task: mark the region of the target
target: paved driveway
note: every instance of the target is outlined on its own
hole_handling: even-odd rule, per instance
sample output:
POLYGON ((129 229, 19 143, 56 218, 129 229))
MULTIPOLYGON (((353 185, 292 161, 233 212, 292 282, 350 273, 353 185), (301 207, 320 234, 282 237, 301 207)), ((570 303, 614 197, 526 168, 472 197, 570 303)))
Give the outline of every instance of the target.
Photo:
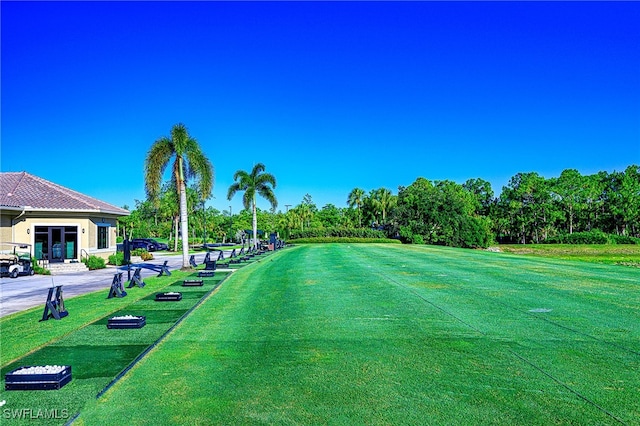
MULTIPOLYGON (((123 279, 127 279, 126 268, 110 266, 104 269, 90 271, 47 276, 39 275, 20 277, 13 279, 7 277, 0 278, 0 317, 37 306, 44 306, 48 293, 48 289, 54 285, 61 285, 65 299, 90 292, 103 289, 106 297, 115 273, 124 272, 123 279)), ((167 260, 170 271, 182 267, 182 255, 168 254, 154 251, 154 260, 144 263, 144 265, 158 268, 158 272, 145 268, 141 269, 141 276, 144 278, 158 275, 160 266, 167 260)), ((195 255, 196 263, 202 264, 205 254, 195 255)), ((231 250, 225 252, 225 259, 230 255, 231 250)))

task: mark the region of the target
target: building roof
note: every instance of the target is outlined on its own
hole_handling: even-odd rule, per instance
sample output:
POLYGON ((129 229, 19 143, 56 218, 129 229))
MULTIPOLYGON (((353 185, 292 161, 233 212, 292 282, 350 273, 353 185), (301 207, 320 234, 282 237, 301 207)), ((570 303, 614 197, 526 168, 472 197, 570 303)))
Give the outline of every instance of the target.
POLYGON ((108 213, 118 215, 129 215, 128 211, 56 184, 25 172, 0 172, 0 206, 3 207, 23 209, 29 211, 56 211, 108 213))

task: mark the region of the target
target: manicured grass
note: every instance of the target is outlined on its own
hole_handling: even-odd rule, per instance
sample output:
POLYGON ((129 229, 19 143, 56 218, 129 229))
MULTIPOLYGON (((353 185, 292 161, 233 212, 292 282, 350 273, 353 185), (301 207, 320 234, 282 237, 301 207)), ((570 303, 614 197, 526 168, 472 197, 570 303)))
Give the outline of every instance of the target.
POLYGON ((65 304, 70 315, 58 321, 37 322, 33 310, 2 321, 2 346, 3 350, 1 374, 3 379, 6 373, 23 366, 42 365, 72 365, 73 381, 58 391, 5 391, 0 398, 10 402, 3 414, 4 418, 12 419, 12 410, 34 416, 45 424, 64 424, 71 417, 80 411, 87 401, 93 399, 138 357, 142 354, 208 293, 212 291, 227 274, 218 272, 214 278, 205 278, 202 287, 181 287, 182 279, 194 277, 186 272, 176 271, 169 277, 144 279, 147 284, 143 289, 135 287, 127 290, 127 297, 106 299, 107 291, 97 292, 71 299, 65 304), (128 314, 146 317, 146 326, 139 329, 107 329, 108 318, 128 314), (183 300, 175 302, 155 302, 155 294, 161 290, 180 291, 183 295, 183 300), (39 410, 48 410, 49 414, 38 417, 39 410), (50 415, 55 406, 60 411, 54 416, 50 415), (32 347, 24 347, 30 343, 32 347))
POLYGON ((499 245, 501 251, 508 253, 563 259, 630 266, 640 267, 640 245, 583 245, 561 244, 529 244, 525 245, 499 245))
POLYGON ((102 397, 89 403, 76 422, 80 424, 180 424, 492 424, 500 425, 595 424, 638 424, 640 380, 640 327, 638 320, 640 269, 427 246, 330 244, 289 247, 251 268, 240 269, 102 397))
POLYGON ((177 280, 186 278, 191 274, 180 271, 174 271, 171 276, 155 277, 148 277, 144 279, 146 286, 141 288, 126 289, 128 295, 123 298, 117 298, 107 299, 109 283, 105 283, 105 290, 98 291, 65 300, 65 306, 70 315, 59 321, 53 320, 38 322, 42 318, 43 306, 41 306, 0 318, 0 366, 4 367, 7 363, 39 347, 55 341, 76 330, 106 315, 116 312, 123 307, 133 303, 147 296, 152 297, 164 288, 177 280))

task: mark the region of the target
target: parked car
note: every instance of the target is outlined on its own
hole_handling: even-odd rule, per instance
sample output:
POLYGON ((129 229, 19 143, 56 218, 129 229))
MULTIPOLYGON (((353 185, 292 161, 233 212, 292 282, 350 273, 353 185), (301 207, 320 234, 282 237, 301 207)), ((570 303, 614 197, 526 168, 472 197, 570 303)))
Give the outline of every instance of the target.
POLYGON ((156 251, 157 249, 157 245, 151 242, 146 239, 132 239, 130 242, 130 247, 132 250, 135 249, 144 249, 149 252, 156 251))
POLYGON ((156 250, 160 251, 164 250, 168 250, 168 245, 164 243, 162 243, 154 239, 148 238, 143 239, 155 245, 156 246, 156 250))

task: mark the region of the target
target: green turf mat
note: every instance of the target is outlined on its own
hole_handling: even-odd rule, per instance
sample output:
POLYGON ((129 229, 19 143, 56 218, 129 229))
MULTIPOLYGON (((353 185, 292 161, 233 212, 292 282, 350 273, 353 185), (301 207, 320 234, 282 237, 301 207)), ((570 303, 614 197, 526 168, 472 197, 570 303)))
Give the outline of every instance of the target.
MULTIPOLYGON (((183 300, 176 302, 155 302, 155 292, 138 300, 123 298, 117 301, 107 300, 108 305, 123 305, 121 309, 116 310, 88 325, 82 326, 41 348, 2 367, 2 375, 19 367, 35 365, 72 365, 73 380, 58 391, 10 391, 1 392, 4 398, 9 398, 13 406, 22 407, 7 413, 14 420, 25 414, 28 420, 37 420, 46 424, 64 424, 120 374, 148 349, 205 296, 215 288, 227 274, 222 274, 218 279, 209 281, 205 287, 183 291, 183 300), (108 318, 123 315, 146 316, 146 325, 138 329, 107 329, 108 318), (55 410, 45 407, 56 407, 55 410)), ((56 324, 52 321, 48 324, 39 323, 36 325, 51 329, 56 324)), ((64 325, 72 324, 68 320, 64 325)))

